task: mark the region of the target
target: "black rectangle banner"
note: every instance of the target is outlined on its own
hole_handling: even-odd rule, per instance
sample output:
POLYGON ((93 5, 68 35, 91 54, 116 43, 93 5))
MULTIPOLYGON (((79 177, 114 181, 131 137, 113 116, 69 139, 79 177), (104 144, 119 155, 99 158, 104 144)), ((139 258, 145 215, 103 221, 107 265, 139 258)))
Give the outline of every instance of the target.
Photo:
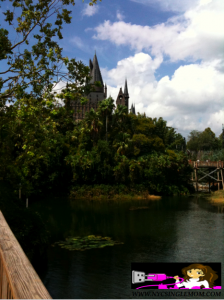
POLYGON ((131 288, 139 290, 140 289, 221 289, 221 263, 206 263, 191 262, 189 263, 131 263, 131 288))

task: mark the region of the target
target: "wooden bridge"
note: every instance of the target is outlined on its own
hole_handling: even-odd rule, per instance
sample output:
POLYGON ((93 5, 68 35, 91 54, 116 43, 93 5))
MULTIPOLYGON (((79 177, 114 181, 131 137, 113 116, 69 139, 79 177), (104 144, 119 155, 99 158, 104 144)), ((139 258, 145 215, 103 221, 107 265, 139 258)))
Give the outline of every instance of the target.
POLYGON ((220 184, 222 184, 222 188, 224 191, 224 173, 223 175, 224 162, 222 161, 193 161, 189 160, 188 163, 194 168, 194 172, 192 172, 192 176, 191 181, 196 183, 196 191, 198 191, 198 186, 199 182, 207 177, 208 177, 209 183, 209 190, 210 192, 210 188, 211 178, 214 186, 214 181, 216 181, 218 186, 218 190, 220 190, 220 184), (205 170, 202 169, 209 169, 209 173, 205 173, 205 170), (199 173, 202 173, 203 177, 199 178, 199 173), (216 177, 210 175, 214 173, 215 174, 216 172, 216 177))
POLYGON ((37 274, 21 247, 11 230, 6 221, 1 211, 0 212, 0 299, 52 299, 50 295, 37 274))

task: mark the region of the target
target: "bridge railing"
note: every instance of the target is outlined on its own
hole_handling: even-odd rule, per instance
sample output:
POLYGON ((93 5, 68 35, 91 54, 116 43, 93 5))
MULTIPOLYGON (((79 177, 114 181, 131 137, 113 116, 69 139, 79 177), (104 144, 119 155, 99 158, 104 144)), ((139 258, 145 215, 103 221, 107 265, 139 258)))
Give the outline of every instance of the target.
POLYGON ((222 161, 207 161, 209 162, 203 161, 192 161, 188 160, 188 163, 193 167, 212 167, 223 168, 224 164, 224 162, 222 161))
POLYGON ((37 274, 21 247, 11 230, 6 221, 1 211, 0 212, 0 299, 52 299, 50 295, 37 274))

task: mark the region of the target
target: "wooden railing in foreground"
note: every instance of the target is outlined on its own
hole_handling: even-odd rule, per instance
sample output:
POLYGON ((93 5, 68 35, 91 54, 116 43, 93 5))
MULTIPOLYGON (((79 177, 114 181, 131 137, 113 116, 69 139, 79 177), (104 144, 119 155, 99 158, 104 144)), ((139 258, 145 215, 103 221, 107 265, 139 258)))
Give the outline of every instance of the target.
POLYGON ((11 230, 6 221, 1 211, 0 212, 0 299, 52 299, 50 295, 37 274, 21 247, 11 230))

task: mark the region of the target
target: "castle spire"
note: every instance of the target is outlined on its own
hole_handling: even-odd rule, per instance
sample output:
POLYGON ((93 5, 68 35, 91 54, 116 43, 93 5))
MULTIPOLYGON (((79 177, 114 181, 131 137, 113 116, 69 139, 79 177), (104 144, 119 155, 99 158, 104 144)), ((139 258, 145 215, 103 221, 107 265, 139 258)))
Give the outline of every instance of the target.
POLYGON ((125 103, 124 103, 127 108, 129 109, 129 97, 127 83, 127 78, 125 78, 125 82, 124 93, 125 103))
POLYGON ((100 81, 102 86, 104 85, 103 82, 101 72, 99 67, 98 60, 96 55, 96 51, 93 59, 92 65, 90 64, 92 68, 90 68, 91 70, 91 75, 92 79, 90 80, 90 84, 94 84, 95 82, 96 81, 100 81))
POLYGON ((125 95, 128 95, 128 90, 127 83, 127 79, 125 79, 125 83, 124 92, 125 95))
POLYGON ((105 82, 104 92, 105 94, 105 98, 107 98, 107 86, 105 82))

